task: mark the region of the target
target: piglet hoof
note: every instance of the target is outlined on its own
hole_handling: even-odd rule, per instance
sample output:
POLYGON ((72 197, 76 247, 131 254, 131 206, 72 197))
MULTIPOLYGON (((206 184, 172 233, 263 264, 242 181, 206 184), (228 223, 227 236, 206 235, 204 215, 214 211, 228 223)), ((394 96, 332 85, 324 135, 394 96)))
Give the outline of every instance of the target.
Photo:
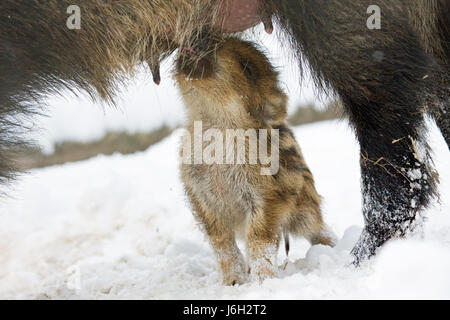
POLYGON ((248 278, 246 273, 244 272, 231 272, 233 273, 225 274, 223 276, 223 285, 226 286, 231 286, 242 285, 248 281, 248 278))
POLYGON ((261 283, 268 279, 276 277, 278 274, 278 268, 275 259, 261 258, 256 260, 251 263, 250 277, 253 282, 257 282, 261 283))

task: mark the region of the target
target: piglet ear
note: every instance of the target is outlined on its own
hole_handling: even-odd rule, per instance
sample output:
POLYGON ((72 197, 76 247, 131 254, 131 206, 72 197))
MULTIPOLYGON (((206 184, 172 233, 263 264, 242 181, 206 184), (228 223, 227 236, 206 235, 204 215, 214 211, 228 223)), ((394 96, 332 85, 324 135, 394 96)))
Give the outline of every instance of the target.
POLYGON ((262 106, 261 114, 264 122, 269 125, 273 125, 280 124, 286 119, 287 115, 287 104, 288 98, 284 93, 280 92, 279 93, 269 96, 265 101, 262 106))

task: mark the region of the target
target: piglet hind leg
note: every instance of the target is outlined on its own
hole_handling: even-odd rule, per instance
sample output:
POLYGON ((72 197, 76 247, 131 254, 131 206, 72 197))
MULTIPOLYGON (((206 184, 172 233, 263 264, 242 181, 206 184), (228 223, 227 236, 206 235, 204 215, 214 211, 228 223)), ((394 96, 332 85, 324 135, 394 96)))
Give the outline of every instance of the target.
POLYGON ((216 257, 222 273, 223 285, 232 286, 242 284, 247 281, 247 267, 243 256, 236 242, 235 235, 235 231, 232 227, 232 223, 228 222, 225 216, 212 213, 213 211, 205 210, 191 193, 191 201, 195 217, 200 223, 210 242, 216 257))
POLYGON ((337 240, 337 239, 334 233, 325 226, 324 226, 322 230, 320 232, 313 234, 308 237, 307 238, 311 245, 322 245, 326 246, 335 247, 337 240))
POLYGON ((217 220, 213 219, 213 221, 207 221, 204 219, 204 226, 222 272, 223 284, 227 286, 231 286, 243 284, 247 281, 247 267, 243 256, 235 240, 235 231, 231 229, 229 223, 228 225, 224 224, 217 220))
POLYGON ((234 238, 234 234, 229 233, 227 234, 218 235, 218 234, 210 236, 210 240, 215 253, 222 272, 223 284, 227 286, 231 286, 244 284, 247 280, 246 265, 243 256, 238 247, 234 238))
POLYGON ((281 229, 277 220, 272 213, 271 215, 269 210, 264 211, 266 212, 260 211, 254 214, 253 215, 247 228, 246 241, 248 260, 251 280, 262 282, 266 279, 276 277, 278 273, 277 257, 281 236, 281 229))

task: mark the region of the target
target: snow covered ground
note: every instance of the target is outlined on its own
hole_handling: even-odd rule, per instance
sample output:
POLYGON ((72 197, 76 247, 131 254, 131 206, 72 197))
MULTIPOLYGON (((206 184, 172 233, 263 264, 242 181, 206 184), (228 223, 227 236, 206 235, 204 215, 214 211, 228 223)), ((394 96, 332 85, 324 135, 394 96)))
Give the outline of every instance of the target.
POLYGON ((220 274, 211 249, 193 219, 186 203, 178 176, 177 152, 180 136, 178 132, 145 152, 127 156, 98 157, 87 161, 33 171, 15 185, 14 198, 2 200, 0 206, 0 298, 57 299, 268 299, 375 298, 450 298, 450 152, 434 126, 431 133, 437 166, 441 174, 441 204, 426 212, 429 220, 422 234, 406 240, 391 241, 370 264, 358 270, 348 266, 349 252, 359 235, 362 226, 359 173, 358 148, 352 133, 345 122, 332 121, 296 128, 296 134, 308 163, 316 177, 317 187, 324 198, 325 219, 341 240, 335 248, 316 246, 311 248, 306 241, 299 239, 292 243, 291 255, 288 261, 280 249, 279 262, 282 269, 278 278, 267 280, 263 284, 251 283, 236 287, 223 287, 220 282, 220 274))

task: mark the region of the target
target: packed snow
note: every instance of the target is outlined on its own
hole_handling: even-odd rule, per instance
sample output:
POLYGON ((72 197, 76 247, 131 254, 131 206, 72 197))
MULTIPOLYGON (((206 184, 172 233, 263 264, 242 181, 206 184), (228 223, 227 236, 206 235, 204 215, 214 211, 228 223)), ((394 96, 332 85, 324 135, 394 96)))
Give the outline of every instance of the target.
POLYGON ((10 193, 14 197, 1 200, 0 208, 0 298, 56 299, 287 299, 450 298, 450 167, 450 152, 433 124, 430 135, 435 152, 435 161, 441 176, 441 201, 425 213, 428 219, 423 231, 408 239, 391 241, 380 251, 378 256, 358 270, 349 266, 350 252, 360 233, 362 225, 358 145, 346 121, 331 121, 295 128, 295 133, 302 148, 307 162, 315 176, 318 189, 324 199, 325 220, 340 240, 335 248, 320 246, 311 247, 303 238, 291 241, 291 253, 288 259, 280 249, 278 260, 280 275, 261 283, 250 283, 233 287, 222 287, 220 272, 209 244, 192 217, 179 179, 178 162, 178 150, 181 132, 177 131, 170 137, 144 152, 126 156, 121 155, 101 156, 87 161, 31 171, 18 182, 10 193))

